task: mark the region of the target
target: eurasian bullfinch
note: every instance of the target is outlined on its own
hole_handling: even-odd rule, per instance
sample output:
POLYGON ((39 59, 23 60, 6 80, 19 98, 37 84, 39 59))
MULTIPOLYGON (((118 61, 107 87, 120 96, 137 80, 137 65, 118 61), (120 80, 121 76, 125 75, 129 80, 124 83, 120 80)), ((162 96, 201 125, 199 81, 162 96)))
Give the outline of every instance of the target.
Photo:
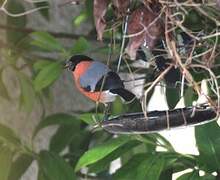
POLYGON ((135 98, 134 94, 125 89, 123 82, 117 73, 112 71, 108 66, 98 61, 96 61, 84 55, 74 55, 66 62, 65 67, 72 71, 73 77, 75 81, 76 86, 83 95, 96 102, 102 102, 100 103, 106 104, 114 101, 117 95, 124 99, 126 101, 131 101, 135 98))

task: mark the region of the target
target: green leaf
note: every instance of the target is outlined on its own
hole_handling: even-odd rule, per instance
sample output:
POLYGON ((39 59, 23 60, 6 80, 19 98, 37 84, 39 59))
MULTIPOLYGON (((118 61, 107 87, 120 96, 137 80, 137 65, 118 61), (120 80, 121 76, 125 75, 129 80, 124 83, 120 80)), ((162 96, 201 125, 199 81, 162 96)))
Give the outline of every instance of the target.
POLYGON ((73 54, 82 53, 89 49, 90 48, 90 44, 89 43, 84 37, 80 37, 74 44, 72 48, 70 50, 72 55, 73 54))
POLYGON ((75 180, 76 178, 75 173, 74 175, 74 170, 70 167, 68 163, 64 161, 65 160, 58 155, 52 152, 46 151, 41 151, 40 153, 38 162, 40 170, 39 173, 41 173, 44 178, 42 179, 51 180, 75 180))
POLYGON ((162 152, 158 153, 164 158, 166 166, 166 168, 172 168, 174 172, 184 170, 187 168, 193 167, 197 164, 193 161, 192 157, 185 155, 180 154, 176 152, 171 152, 167 151, 169 152, 162 152))
POLYGON ((95 20, 93 18, 93 0, 86 0, 85 3, 86 10, 87 16, 87 17, 91 19, 91 21, 95 20))
POLYGON ((171 151, 175 151, 171 143, 165 138, 161 135, 159 134, 152 134, 151 136, 157 139, 158 142, 163 145, 166 146, 167 149, 171 151))
POLYGON ((162 156, 157 155, 157 154, 146 153, 142 153, 134 156, 121 168, 114 174, 114 179, 118 180, 123 179, 134 179, 143 180, 147 179, 158 180, 160 177, 160 175, 165 166, 165 162, 162 156))
POLYGON ((29 155, 25 154, 21 154, 13 163, 11 167, 10 174, 9 173, 9 178, 6 180, 17 180, 21 178, 21 177, 26 171, 33 161, 33 157, 29 155))
POLYGON ((200 180, 200 177, 198 171, 193 171, 188 173, 181 175, 183 176, 178 177, 177 180, 200 180))
POLYGON ((33 4, 38 8, 43 7, 48 7, 48 8, 43 9, 39 10, 39 11, 43 17, 47 20, 49 20, 49 4, 47 1, 43 1, 45 2, 37 2, 33 4))
POLYGON ((112 152, 119 148, 121 146, 127 143, 130 139, 130 137, 128 136, 120 136, 120 137, 112 139, 98 146, 91 149, 84 153, 84 154, 80 159, 77 164, 75 170, 76 171, 80 170, 80 168, 84 167, 93 163, 94 163, 110 154, 112 152))
POLYGON ((144 152, 154 152, 157 146, 157 140, 154 134, 148 134, 144 135, 135 135, 132 137, 136 139, 141 142, 142 142, 143 146, 142 147, 142 152, 140 148, 139 150, 140 147, 138 147, 137 151, 135 148, 135 151, 139 152, 137 153, 143 152, 143 148, 144 150, 144 152))
POLYGON ((47 32, 39 31, 37 32, 35 32, 31 33, 31 34, 33 38, 33 42, 32 40, 31 44, 36 46, 44 50, 49 51, 63 51, 64 49, 63 47, 58 40, 48 33, 47 32))
POLYGON ((137 168, 137 172, 140 172, 137 175, 137 179, 151 179, 158 180, 162 171, 164 167, 164 159, 160 156, 155 156, 155 158, 153 154, 144 161, 139 164, 137 168))
MULTIPOLYGON (((7 38, 7 42, 13 45, 15 45, 23 39, 26 35, 26 33, 17 31, 13 31, 7 30, 6 32, 7 38)), ((26 16, 15 17, 7 16, 7 25, 10 26, 17 28, 24 28, 26 24, 26 16)), ((20 13, 25 12, 25 8, 23 7, 22 3, 17 0, 12 0, 14 1, 8 1, 7 4, 7 10, 12 13, 20 13)))
POLYGON ((48 116, 39 123, 35 129, 33 135, 34 138, 38 132, 42 129, 49 126, 54 125, 67 125, 76 124, 77 118, 76 118, 73 116, 67 114, 61 113, 59 114, 55 114, 48 116))
POLYGON ((117 99, 113 102, 111 110, 112 115, 114 115, 121 114, 126 112, 126 109, 124 108, 120 98, 115 98, 117 99))
POLYGON ((112 161, 118 158, 122 155, 123 155, 129 151, 132 151, 134 147, 135 147, 141 143, 137 141, 131 141, 127 143, 128 144, 123 145, 108 155, 102 159, 93 164, 92 163, 89 167, 89 172, 91 172, 96 173, 101 172, 108 169, 109 166, 112 161))
POLYGON ((51 61, 49 60, 39 60, 33 64, 33 69, 37 72, 41 70, 46 66, 50 65, 51 63, 51 61))
POLYGON ((21 145, 21 141, 20 140, 13 131, 9 128, 1 124, 0 125, 0 141, 2 140, 7 143, 9 143, 15 146, 16 147, 21 145))
POLYGON ((192 87, 188 87, 185 92, 184 96, 184 100, 186 107, 191 106, 192 106, 192 103, 195 99, 196 101, 195 93, 192 87))
POLYGON ((36 98, 35 92, 33 88, 32 82, 30 80, 25 74, 19 72, 17 73, 19 78, 21 90, 20 102, 21 104, 27 112, 31 112, 33 108, 35 101, 35 96, 36 98))
POLYGON ((152 135, 141 135, 137 134, 133 136, 133 138, 146 144, 147 145, 157 146, 156 138, 152 135))
POLYGON ((189 14, 188 12, 186 18, 185 16, 185 20, 184 22, 186 27, 191 29, 193 31, 199 31, 204 28, 202 27, 204 26, 201 20, 204 18, 198 13, 200 12, 194 11, 189 11, 189 14))
POLYGON ((1 97, 7 99, 5 100, 10 100, 10 98, 6 87, 5 86, 5 85, 2 79, 2 70, 0 70, 0 95, 1 97))
POLYGON ((76 139, 78 138, 78 134, 80 130, 80 126, 79 121, 75 121, 77 122, 75 124, 67 125, 61 125, 53 136, 50 141, 50 144, 49 149, 54 152, 59 153, 72 142, 72 140, 76 139))
POLYGON ((143 179, 151 179, 158 180, 160 179, 160 175, 165 167, 164 164, 165 166, 165 162, 163 158, 164 157, 159 156, 157 157, 151 157, 151 160, 146 161, 150 164, 146 165, 145 161, 141 166, 141 168, 144 172, 146 169, 147 173, 146 171, 146 175, 145 177, 143 176, 139 176, 143 179))
POLYGON ((0 180, 8 180, 8 178, 12 162, 13 154, 13 152, 6 146, 1 146, 0 149, 0 180))
POLYGON ((162 180, 172 180, 172 178, 173 170, 171 169, 167 169, 165 170, 161 173, 161 174, 159 179, 162 180))
POLYGON ((42 171, 40 171, 39 169, 38 174, 37 180, 48 180, 45 176, 42 171))
POLYGON ((175 107, 180 98, 179 88, 178 90, 178 88, 174 88, 170 89, 172 88, 167 88, 166 90, 166 94, 167 102, 169 106, 170 109, 171 107, 171 109, 175 107))
POLYGON ((97 122, 100 121, 102 118, 103 120, 103 114, 99 114, 89 113, 84 113, 80 115, 79 118, 79 119, 83 121, 87 124, 92 125, 96 124, 96 120, 97 122))
POLYGON ((55 63, 53 62, 43 68, 37 75, 34 80, 34 86, 36 91, 39 91, 49 86, 58 79, 62 71, 62 67, 60 63, 55 63))
POLYGON ((145 161, 147 154, 143 153, 135 155, 130 159, 130 160, 114 173, 113 178, 113 179, 117 180, 124 179, 134 179, 132 178, 136 179, 137 173, 137 169, 138 165, 144 161, 145 161))
POLYGON ((176 152, 172 152, 166 151, 168 152, 164 151, 166 152, 158 152, 158 155, 164 159, 165 163, 164 167, 167 169, 172 169, 173 172, 177 172, 182 171, 189 168, 195 168, 193 167, 197 166, 196 158, 197 156, 182 154, 176 152))
POLYGON ((204 165, 206 168, 208 170, 212 172, 218 170, 220 166, 220 129, 216 122, 212 122, 205 125, 199 126, 195 128, 195 132, 196 142, 200 155, 199 158, 200 163, 204 165))
POLYGON ((199 180, 216 180, 216 177, 212 175, 208 174, 207 174, 203 176, 202 177, 201 175, 199 180))
POLYGON ((83 11, 83 12, 80 13, 80 15, 74 18, 74 25, 77 26, 78 26, 88 18, 87 13, 83 11))
POLYGON ((78 131, 76 135, 75 135, 75 139, 73 139, 69 146, 68 145, 69 150, 69 154, 66 155, 70 155, 70 160, 72 167, 76 168, 75 167, 75 166, 79 159, 83 154, 84 152, 88 150, 90 144, 93 137, 91 132, 90 132, 85 129, 78 131), (76 139, 77 139, 77 141, 75 140, 76 139))

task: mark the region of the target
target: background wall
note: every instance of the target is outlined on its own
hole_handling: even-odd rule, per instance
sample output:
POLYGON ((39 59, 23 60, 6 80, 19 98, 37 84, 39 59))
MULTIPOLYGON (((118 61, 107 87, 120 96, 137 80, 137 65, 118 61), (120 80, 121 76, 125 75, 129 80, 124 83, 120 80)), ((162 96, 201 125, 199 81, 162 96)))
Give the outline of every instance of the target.
MULTIPOLYGON (((0 113, 1 115, 0 122, 9 126, 13 128, 20 137, 25 141, 30 142, 31 135, 33 131, 36 126, 40 121, 41 109, 38 105, 35 106, 34 111, 30 114, 20 110, 19 105, 18 99, 20 94, 18 78, 16 77, 10 69, 7 69, 4 76, 7 87, 9 94, 12 99, 10 102, 0 97, 0 113)), ((78 27, 74 27, 73 23, 73 17, 77 16, 83 7, 80 5, 69 5, 61 7, 58 7, 60 3, 64 2, 61 0, 50 0, 50 6, 49 15, 50 19, 49 23, 43 18, 40 13, 36 12, 28 15, 28 19, 27 28, 29 28, 41 31, 61 32, 79 35, 87 34, 91 29, 91 24, 87 22, 78 27)), ((94 107, 94 103, 88 100, 76 91, 70 72, 65 71, 60 78, 52 87, 53 101, 52 103, 48 102, 47 105, 47 114, 53 113, 64 112, 82 111, 86 111, 93 107, 94 107)), ((35 149, 43 149, 48 147, 48 140, 51 135, 56 131, 56 127, 45 128, 36 138, 35 141, 35 149)), ((26 174, 22 179, 25 180, 33 180, 37 179, 37 173, 36 164, 33 164, 32 166, 26 174)), ((60 39, 65 46, 71 46, 74 41, 73 39, 60 39)), ((6 15, 0 12, 1 18, 0 19, 0 23, 3 24, 5 23, 6 15)), ((24 1, 23 5, 24 4, 27 10, 34 7, 31 4, 24 1)), ((1 39, 5 38, 5 31, 0 29, 1 39)))

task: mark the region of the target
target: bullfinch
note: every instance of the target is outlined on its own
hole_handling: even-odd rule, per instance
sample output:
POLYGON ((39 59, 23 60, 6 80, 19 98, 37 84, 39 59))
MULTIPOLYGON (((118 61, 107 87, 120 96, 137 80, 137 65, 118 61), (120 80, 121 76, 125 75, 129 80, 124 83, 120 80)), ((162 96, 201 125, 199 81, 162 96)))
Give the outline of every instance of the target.
POLYGON ((96 61, 89 57, 84 55, 75 55, 70 58, 70 59, 66 61, 65 68, 67 68, 71 71, 72 71, 73 78, 75 81, 76 86, 81 93, 90 99, 96 102, 100 102, 104 104, 107 104, 114 101, 117 95, 118 96, 119 96, 126 101, 132 101, 135 97, 135 95, 129 91, 125 89, 123 82, 117 73, 112 71, 108 66, 98 61, 96 61))

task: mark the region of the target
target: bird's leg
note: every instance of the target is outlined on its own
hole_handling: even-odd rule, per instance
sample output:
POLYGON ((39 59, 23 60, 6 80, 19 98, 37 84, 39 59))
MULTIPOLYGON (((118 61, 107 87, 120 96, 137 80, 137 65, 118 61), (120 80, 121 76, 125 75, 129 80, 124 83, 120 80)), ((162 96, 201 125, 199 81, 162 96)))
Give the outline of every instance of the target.
POLYGON ((109 112, 111 105, 111 103, 108 103, 104 104, 105 108, 104 112, 104 116, 103 121, 108 120, 109 114, 110 116, 109 112))

